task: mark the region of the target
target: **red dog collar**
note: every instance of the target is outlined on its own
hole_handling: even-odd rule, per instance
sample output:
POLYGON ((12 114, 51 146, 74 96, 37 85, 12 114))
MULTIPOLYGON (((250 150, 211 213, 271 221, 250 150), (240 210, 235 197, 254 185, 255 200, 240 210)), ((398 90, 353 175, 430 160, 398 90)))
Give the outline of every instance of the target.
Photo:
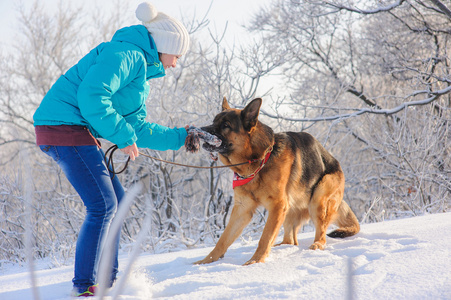
MULTIPOLYGON (((251 174, 246 176, 242 176, 235 172, 234 171, 233 184, 233 188, 243 185, 251 181, 258 173, 264 166, 269 159, 270 156, 272 152, 273 148, 271 146, 271 148, 268 152, 265 157, 262 161, 259 167, 251 174)), ((250 164, 253 161, 249 161, 250 164)))

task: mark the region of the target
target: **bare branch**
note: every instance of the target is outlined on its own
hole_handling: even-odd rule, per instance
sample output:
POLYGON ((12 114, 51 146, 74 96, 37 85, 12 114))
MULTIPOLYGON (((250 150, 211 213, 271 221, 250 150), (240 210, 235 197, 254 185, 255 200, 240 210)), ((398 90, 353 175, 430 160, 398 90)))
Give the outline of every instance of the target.
POLYGON ((434 4, 445 14, 450 18, 451 18, 451 10, 446 7, 440 0, 429 0, 434 4))
POLYGON ((271 118, 297 122, 311 122, 332 121, 350 118, 365 114, 392 115, 396 114, 405 109, 412 106, 421 106, 429 104, 436 100, 441 96, 451 93, 451 85, 449 87, 435 92, 423 91, 417 91, 409 96, 413 96, 426 93, 433 95, 426 99, 415 101, 406 102, 401 104, 394 108, 388 109, 383 109, 363 108, 351 113, 338 115, 321 117, 309 118, 296 118, 284 117, 277 115, 271 114, 264 110, 261 110, 263 114, 271 118))
POLYGON ((323 3, 327 8, 327 6, 335 8, 339 10, 344 10, 356 13, 368 15, 384 12, 390 11, 402 5, 405 0, 397 0, 397 1, 390 5, 383 7, 378 7, 374 9, 364 10, 366 9, 360 9, 356 7, 352 7, 346 6, 336 3, 329 1, 322 1, 322 5, 323 3))

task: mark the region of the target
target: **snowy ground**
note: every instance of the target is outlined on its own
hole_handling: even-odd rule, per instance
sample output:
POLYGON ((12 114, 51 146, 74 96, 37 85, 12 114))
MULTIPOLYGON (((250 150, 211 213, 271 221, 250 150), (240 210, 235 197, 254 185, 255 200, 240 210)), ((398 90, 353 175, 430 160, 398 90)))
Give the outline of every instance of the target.
MULTIPOLYGON (((203 248, 163 254, 142 254, 136 261, 125 288, 117 299, 305 299, 309 298, 328 299, 451 299, 451 212, 373 224, 364 224, 359 235, 342 240, 328 239, 328 245, 325 251, 312 251, 307 249, 313 239, 313 233, 300 233, 299 238, 300 246, 281 246, 273 249, 266 263, 247 266, 240 265, 249 259, 256 248, 257 241, 245 242, 236 242, 229 250, 223 260, 207 265, 192 265, 192 262, 203 258, 212 248, 203 248), (351 263, 352 277, 348 272, 351 263)), ((37 280, 40 299, 68 299, 71 288, 72 266, 49 269, 38 263, 37 280)), ((0 299, 5 300, 33 299, 29 273, 27 267, 10 266, 0 269, 0 299)), ((113 298, 114 289, 104 298, 109 300, 113 298)), ((122 266, 127 264, 127 256, 121 259, 122 266)))

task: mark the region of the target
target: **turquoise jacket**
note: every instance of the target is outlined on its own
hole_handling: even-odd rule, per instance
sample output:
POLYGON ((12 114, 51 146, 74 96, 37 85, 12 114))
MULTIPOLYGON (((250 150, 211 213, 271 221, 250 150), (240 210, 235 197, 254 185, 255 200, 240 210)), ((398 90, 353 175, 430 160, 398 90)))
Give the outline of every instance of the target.
POLYGON ((145 102, 149 94, 149 79, 165 76, 165 71, 159 59, 155 43, 145 27, 140 25, 123 28, 117 31, 110 42, 102 43, 91 51, 57 80, 45 96, 33 117, 35 126, 44 125, 77 125, 86 126, 96 138, 104 138, 122 148, 131 145, 136 142, 137 146, 159 150, 177 150, 184 144, 187 134, 185 128, 170 128, 154 123, 150 123, 145 120, 147 113, 145 102))

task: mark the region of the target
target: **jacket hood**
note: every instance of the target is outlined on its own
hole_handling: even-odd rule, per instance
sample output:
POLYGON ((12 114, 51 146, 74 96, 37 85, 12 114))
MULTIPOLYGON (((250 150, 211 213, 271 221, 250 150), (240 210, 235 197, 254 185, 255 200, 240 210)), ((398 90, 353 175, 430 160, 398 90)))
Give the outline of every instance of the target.
POLYGON ((146 27, 142 25, 133 25, 135 26, 125 27, 118 30, 114 35, 111 41, 116 42, 125 42, 130 43, 138 47, 143 50, 148 65, 147 72, 147 79, 160 77, 166 74, 162 64, 159 59, 158 52, 155 43, 153 39, 149 33, 146 27))
POLYGON ((145 52, 146 60, 149 62, 159 62, 158 52, 155 44, 151 36, 145 26, 141 25, 133 25, 135 26, 125 27, 119 30, 113 35, 112 41, 121 42, 127 42, 135 45, 140 48, 145 52))

